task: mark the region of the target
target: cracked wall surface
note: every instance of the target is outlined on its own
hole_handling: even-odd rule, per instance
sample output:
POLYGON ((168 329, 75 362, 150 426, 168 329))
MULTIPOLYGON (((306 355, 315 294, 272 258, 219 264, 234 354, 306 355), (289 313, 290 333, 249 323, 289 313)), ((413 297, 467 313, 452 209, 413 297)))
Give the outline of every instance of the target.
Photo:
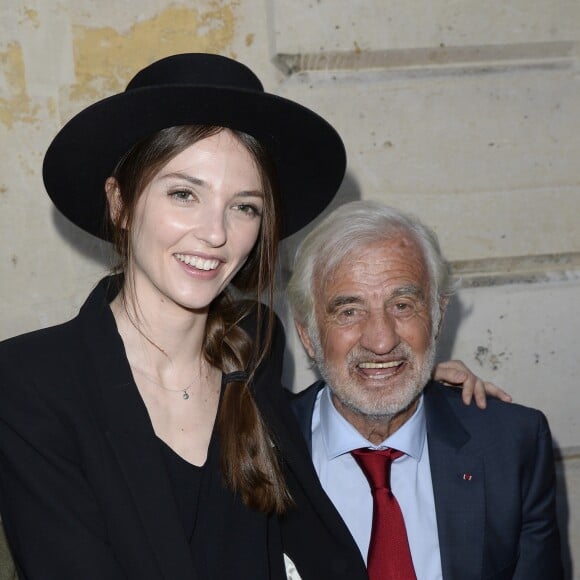
MULTIPOLYGON (((577 224, 580 213, 580 4, 575 0, 514 0, 506 3, 376 0, 140 0, 139 4, 105 0, 5 0, 0 11, 0 339, 70 318, 113 259, 107 245, 81 232, 53 209, 44 190, 40 172, 44 151, 57 130, 83 107, 122 89, 137 70, 151 61, 176 52, 209 51, 240 59, 254 69, 268 90, 300 101, 328 118, 344 137, 349 160, 347 176, 333 205, 359 198, 383 200, 419 215, 436 230, 463 286, 448 311, 439 350, 442 358, 461 358, 480 375, 506 388, 520 403, 541 408, 549 418, 559 455, 559 503, 571 550, 568 567, 580 579, 580 510, 578 468, 580 429, 576 415, 580 402, 577 386, 580 376, 577 332, 580 327, 580 230, 577 224)), ((286 324, 290 348, 284 372, 288 383, 298 390, 315 378, 300 347, 282 297, 278 309, 286 324)), ((281 255, 285 272, 301 232, 283 244, 281 255)))

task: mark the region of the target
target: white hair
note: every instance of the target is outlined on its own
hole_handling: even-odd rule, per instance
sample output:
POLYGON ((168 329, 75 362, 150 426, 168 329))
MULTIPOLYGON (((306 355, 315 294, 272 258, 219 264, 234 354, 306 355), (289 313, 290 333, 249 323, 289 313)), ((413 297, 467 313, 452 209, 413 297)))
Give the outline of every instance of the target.
POLYGON ((345 257, 353 251, 382 240, 386 241, 402 235, 407 235, 416 241, 421 249, 430 276, 432 332, 436 332, 441 321, 442 307, 455 290, 455 285, 451 279, 449 266, 441 252, 436 234, 416 217, 378 202, 366 201, 355 201, 340 206, 330 214, 307 235, 298 248, 295 256, 293 271, 288 287, 288 297, 296 320, 308 329, 311 336, 316 336, 315 305, 315 280, 326 280, 340 264, 345 257))

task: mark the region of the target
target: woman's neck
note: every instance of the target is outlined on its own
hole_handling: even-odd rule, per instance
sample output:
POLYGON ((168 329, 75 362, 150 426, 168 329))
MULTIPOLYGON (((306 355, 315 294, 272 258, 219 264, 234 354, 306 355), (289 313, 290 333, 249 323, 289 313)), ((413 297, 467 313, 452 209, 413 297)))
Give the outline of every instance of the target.
POLYGON ((127 357, 132 368, 138 370, 163 383, 181 383, 184 376, 192 376, 192 373, 198 374, 205 363, 202 355, 207 318, 207 312, 192 312, 172 304, 161 303, 153 304, 149 301, 143 305, 137 297, 133 298, 125 293, 120 292, 110 305, 126 350, 127 357))
POLYGON ((206 361, 203 355, 203 348, 207 313, 181 312, 174 308, 151 308, 150 303, 139 303, 119 294, 110 305, 123 342, 134 380, 148 413, 155 434, 184 459, 195 465, 203 465, 206 460, 219 402, 221 382, 221 372, 206 361))

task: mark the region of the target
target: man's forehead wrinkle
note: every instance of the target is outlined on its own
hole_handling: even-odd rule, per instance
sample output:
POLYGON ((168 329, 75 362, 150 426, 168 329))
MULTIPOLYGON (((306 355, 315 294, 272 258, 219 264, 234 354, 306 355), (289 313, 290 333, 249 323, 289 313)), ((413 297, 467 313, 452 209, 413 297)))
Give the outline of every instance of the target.
POLYGON ((429 293, 430 278, 421 247, 413 237, 405 235, 399 235, 386 240, 372 242, 356 248, 342 257, 322 279, 319 278, 315 286, 324 305, 322 310, 330 312, 334 305, 340 305, 348 302, 347 296, 352 299, 352 303, 368 301, 382 301, 406 293, 424 300, 429 293))
POLYGON ((350 297, 358 299, 367 294, 417 294, 424 292, 424 287, 429 284, 429 277, 425 269, 414 268, 405 263, 395 267, 392 262, 383 268, 380 262, 366 262, 362 267, 348 270, 339 269, 322 284, 324 293, 331 299, 342 297, 350 297))

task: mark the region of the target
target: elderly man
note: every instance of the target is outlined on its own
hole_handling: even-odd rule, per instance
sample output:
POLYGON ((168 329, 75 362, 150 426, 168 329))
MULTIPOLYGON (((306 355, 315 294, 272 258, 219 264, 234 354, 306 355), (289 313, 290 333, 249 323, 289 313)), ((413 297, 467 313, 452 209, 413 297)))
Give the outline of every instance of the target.
POLYGON ((324 378, 296 396, 293 405, 310 448, 315 469, 328 498, 313 486, 304 493, 312 499, 320 521, 301 522, 315 530, 320 523, 333 530, 338 544, 344 547, 342 562, 320 562, 320 578, 330 577, 324 570, 350 566, 358 579, 365 559, 371 580, 402 579, 490 579, 553 580, 561 577, 560 547, 555 514, 554 471, 550 430, 542 412, 490 399, 487 411, 463 405, 459 394, 430 380, 439 330, 453 286, 435 235, 419 221, 392 208, 369 202, 354 202, 340 207, 307 236, 298 252, 289 291, 300 339, 324 378), (360 552, 358 567, 354 560, 354 541, 360 552))

